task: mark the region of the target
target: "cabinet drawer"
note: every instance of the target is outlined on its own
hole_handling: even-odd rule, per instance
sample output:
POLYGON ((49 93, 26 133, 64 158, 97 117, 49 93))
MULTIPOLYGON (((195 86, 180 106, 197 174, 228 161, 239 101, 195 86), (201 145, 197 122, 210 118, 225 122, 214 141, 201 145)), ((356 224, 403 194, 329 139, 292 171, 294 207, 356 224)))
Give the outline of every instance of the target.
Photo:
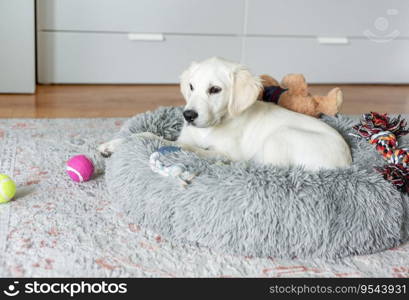
POLYGON ((191 61, 203 59, 212 56, 222 56, 236 61, 240 61, 240 53, 241 41, 239 37, 201 36, 166 36, 164 41, 130 41, 126 34, 90 33, 46 32, 39 32, 38 37, 38 79, 40 83, 177 83, 181 72, 188 66, 191 61))
POLYGON ((250 66, 257 73, 267 73, 280 78, 289 73, 304 73, 309 82, 322 83, 409 83, 409 40, 394 40, 387 43, 376 43, 367 39, 351 39, 347 45, 327 45, 319 44, 316 38, 248 37, 246 41, 246 52, 245 63, 250 66))
POLYGON ((239 34, 243 30, 244 0, 175 0, 169 1, 155 0, 42 0, 38 2, 39 24, 39 30, 95 31, 112 32, 180 33, 225 34, 239 34))
POLYGON ((381 0, 346 0, 342 1, 336 0, 315 0, 311 1, 299 0, 273 1, 267 0, 250 0, 248 7, 248 21, 247 34, 275 35, 295 35, 318 36, 365 36, 372 33, 378 36, 385 36, 397 34, 401 36, 409 36, 408 16, 409 14, 409 1, 405 0, 391 0, 387 1, 381 0))

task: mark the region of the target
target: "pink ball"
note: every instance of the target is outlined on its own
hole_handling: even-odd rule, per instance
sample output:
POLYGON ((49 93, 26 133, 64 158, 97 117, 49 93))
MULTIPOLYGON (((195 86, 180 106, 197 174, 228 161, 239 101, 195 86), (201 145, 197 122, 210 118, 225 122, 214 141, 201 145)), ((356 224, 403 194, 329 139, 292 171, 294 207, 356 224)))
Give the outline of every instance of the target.
POLYGON ((84 155, 77 155, 68 160, 66 169, 67 173, 71 178, 73 180, 76 182, 82 182, 90 180, 93 174, 94 170, 94 166, 91 160, 84 155))

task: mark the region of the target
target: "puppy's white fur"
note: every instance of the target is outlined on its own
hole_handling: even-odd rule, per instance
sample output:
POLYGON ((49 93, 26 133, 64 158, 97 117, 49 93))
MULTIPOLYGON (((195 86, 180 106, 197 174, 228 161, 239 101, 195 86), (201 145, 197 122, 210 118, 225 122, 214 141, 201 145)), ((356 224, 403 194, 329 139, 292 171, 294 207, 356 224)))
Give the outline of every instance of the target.
POLYGON ((351 164, 351 156, 349 147, 338 132, 320 120, 290 111, 273 104, 256 101, 261 87, 258 80, 243 66, 217 58, 212 58, 199 63, 194 63, 181 75, 181 90, 187 102, 185 109, 195 110, 198 114, 198 118, 191 124, 185 123, 177 142, 210 150, 220 153, 233 160, 254 160, 261 163, 271 164, 280 166, 301 165, 310 170, 316 170, 322 168, 331 168, 344 167, 351 164), (211 86, 221 87, 221 92, 214 94, 208 94, 211 86))
MULTIPOLYGON (((211 58, 199 63, 194 63, 181 75, 181 91, 185 98, 186 102, 185 110, 195 110, 199 116, 191 123, 185 122, 180 135, 176 143, 188 150, 195 151, 202 155, 208 155, 221 154, 232 160, 253 160, 260 163, 270 164, 280 166, 303 166, 308 170, 328 169, 349 166, 352 160, 350 150, 346 142, 337 131, 320 120, 284 109, 274 104, 256 101, 261 87, 259 80, 241 65, 218 58, 211 58), (210 88, 215 86, 222 90, 217 93, 210 93, 210 88)), ((103 153, 108 148, 112 148, 107 152, 112 152, 120 143, 115 141, 103 145, 98 149, 103 153)))

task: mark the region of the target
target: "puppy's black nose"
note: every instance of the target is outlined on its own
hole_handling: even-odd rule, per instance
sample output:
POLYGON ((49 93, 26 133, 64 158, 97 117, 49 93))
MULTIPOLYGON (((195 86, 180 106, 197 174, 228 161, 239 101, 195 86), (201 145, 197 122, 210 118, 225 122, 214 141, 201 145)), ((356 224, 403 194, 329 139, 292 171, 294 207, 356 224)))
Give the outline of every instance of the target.
POLYGON ((185 110, 183 113, 183 115, 186 121, 190 123, 194 121, 198 116, 198 113, 196 111, 192 110, 185 110))

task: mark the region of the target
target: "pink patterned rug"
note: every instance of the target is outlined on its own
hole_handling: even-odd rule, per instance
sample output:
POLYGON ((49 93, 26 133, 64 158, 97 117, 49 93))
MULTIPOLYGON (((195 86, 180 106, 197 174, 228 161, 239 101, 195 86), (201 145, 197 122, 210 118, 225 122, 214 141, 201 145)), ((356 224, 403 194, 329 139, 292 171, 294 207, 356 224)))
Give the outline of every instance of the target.
POLYGON ((15 201, 0 205, 0 276, 72 277, 242 277, 409 277, 409 244, 374 255, 353 257, 335 261, 313 260, 285 260, 272 258, 264 259, 226 255, 211 250, 190 245, 175 244, 130 222, 121 212, 116 211, 111 204, 115 199, 109 198, 102 175, 87 183, 79 184, 72 182, 65 173, 65 162, 70 156, 81 153, 95 155, 94 150, 98 144, 109 139, 121 126, 123 119, 58 119, 52 120, 8 119, 0 121, 0 172, 10 175, 17 182, 18 192, 15 201))

